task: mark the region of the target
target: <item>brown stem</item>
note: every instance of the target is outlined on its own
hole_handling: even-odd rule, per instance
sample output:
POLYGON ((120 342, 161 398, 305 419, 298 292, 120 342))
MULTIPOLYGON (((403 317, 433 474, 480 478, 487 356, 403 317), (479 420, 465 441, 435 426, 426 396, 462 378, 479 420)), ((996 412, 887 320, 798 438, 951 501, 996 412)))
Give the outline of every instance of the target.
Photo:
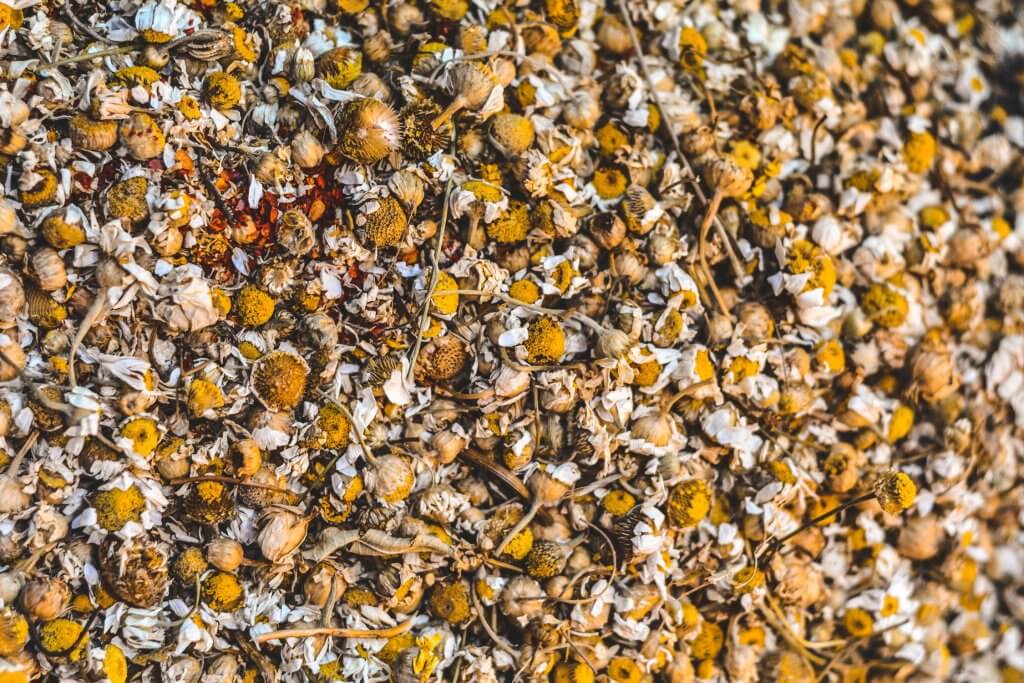
POLYGON ((495 549, 492 554, 499 557, 505 548, 513 539, 517 535, 524 529, 525 529, 536 515, 542 506, 540 500, 534 501, 529 509, 518 522, 505 536, 501 543, 495 549))
POLYGON ((433 253, 433 266, 431 277, 418 326, 416 339, 410 359, 406 379, 408 380, 413 377, 418 357, 423 341, 423 334, 427 327, 427 323, 433 302, 433 297, 440 274, 440 259, 449 216, 450 199, 454 188, 454 174, 447 181, 442 209, 441 221, 437 232, 435 245, 433 253))
POLYGON ((469 103, 463 95, 459 95, 450 103, 442 113, 435 117, 431 124, 432 130, 437 130, 451 119, 457 113, 469 103))
POLYGON ((706 248, 708 233, 724 197, 722 190, 716 190, 707 207, 705 215, 701 225, 699 243, 699 257, 706 280, 713 293, 720 312, 731 320, 731 316, 711 272, 706 255, 706 248))
POLYGON ((784 544, 803 531, 834 515, 838 514, 854 506, 873 499, 875 495, 873 492, 869 492, 848 501, 811 519, 793 531, 781 538, 769 541, 766 551, 769 554, 778 550, 784 544))
POLYGON ((288 494, 292 494, 293 492, 284 488, 271 485, 245 481, 241 479, 231 477, 215 475, 203 475, 201 476, 173 479, 168 484, 174 486, 198 482, 208 481, 231 484, 253 488, 263 489, 288 494))
POLYGON ((476 581, 471 582, 471 593, 474 605, 477 611, 477 617, 483 628, 488 635, 495 643, 501 649, 518 660, 521 656, 520 652, 516 650, 494 631, 492 627, 487 622, 482 605, 477 594, 476 585, 476 581))
POLYGON ((80 54, 50 63, 38 65, 34 70, 39 71, 46 69, 53 68, 83 61, 128 53, 140 48, 136 45, 130 45, 87 53, 80 54))
POLYGON ((75 366, 78 349, 85 336, 91 328, 107 310, 107 288, 101 288, 96 294, 93 302, 83 319, 75 336, 70 346, 69 355, 69 369, 68 378, 71 388, 77 387, 75 366))
POLYGON ((14 458, 10 463, 6 472, 6 477, 16 477, 18 470, 24 457, 39 438, 38 432, 33 431, 22 444, 14 458))
POLYGON ((386 639, 401 635, 412 628, 414 619, 410 618, 395 626, 384 629, 357 629, 337 627, 320 627, 278 630, 256 636, 254 640, 258 643, 273 640, 283 640, 289 638, 298 638, 310 636, 331 636, 349 638, 386 639))
POLYGON ((472 448, 468 448, 459 453, 459 457, 477 466, 487 470, 497 477, 515 491, 519 496, 525 500, 529 500, 530 494, 528 490, 519 478, 506 468, 472 448))

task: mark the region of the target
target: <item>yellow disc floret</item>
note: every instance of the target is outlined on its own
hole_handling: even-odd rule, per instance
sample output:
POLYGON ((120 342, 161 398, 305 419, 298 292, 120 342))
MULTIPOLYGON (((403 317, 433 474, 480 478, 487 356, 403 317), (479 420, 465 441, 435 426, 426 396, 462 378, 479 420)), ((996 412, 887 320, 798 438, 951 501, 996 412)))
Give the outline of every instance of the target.
POLYGON ((44 220, 41 227, 42 236, 51 246, 58 250, 71 248, 84 242, 86 237, 84 230, 80 225, 67 222, 62 212, 51 215, 44 220))
POLYGON ((254 285, 247 284, 236 293, 232 309, 240 324, 247 327, 258 327, 268 322, 274 313, 275 305, 274 299, 268 294, 254 285))
POLYGON ((874 493, 881 507, 889 514, 898 514, 912 506, 916 498, 917 488, 912 479, 906 474, 902 472, 889 472, 882 475, 874 485, 874 493))
POLYGON ((243 590, 239 581, 234 575, 224 572, 218 572, 208 577, 203 581, 201 589, 202 600, 213 610, 219 612, 231 612, 240 607, 243 601, 243 590))
POLYGON ((190 414, 195 417, 203 417, 208 411, 222 408, 225 404, 224 394, 217 385, 205 379, 196 379, 190 383, 188 390, 187 404, 190 414))
POLYGON ((486 226, 486 231, 489 237, 496 242, 506 244, 520 242, 526 239, 530 229, 529 206, 524 202, 517 200, 511 200, 507 209, 495 220, 486 226))
POLYGON ((608 678, 611 683, 642 683, 643 679, 643 673, 635 660, 625 656, 619 656, 611 659, 607 668, 608 678))
POLYGON ((9 607, 5 607, 0 613, 0 656, 9 657, 20 653, 24 648, 28 640, 29 631, 27 619, 9 607))
POLYGON ((552 318, 544 317, 534 320, 529 326, 528 336, 525 342, 528 363, 535 365, 540 365, 554 363, 558 361, 565 352, 565 334, 559 323, 552 318))
POLYGON ((887 439, 890 444, 895 443, 905 437, 910 431, 914 425, 915 415, 914 411, 910 406, 901 403, 894 411, 890 422, 887 439))
POLYGON ((147 87, 160 79, 159 73, 153 69, 145 66, 138 65, 121 68, 113 75, 112 84, 129 88, 133 88, 139 86, 147 87))
POLYGON ((83 625, 69 619, 60 618, 45 623, 39 628, 38 639, 40 648, 46 655, 66 657, 70 662, 77 662, 86 651, 89 639, 87 635, 83 636, 83 625))
POLYGON ((903 324, 909 311, 909 305, 903 294, 883 283, 873 283, 861 299, 861 307, 871 321, 885 328, 896 328, 903 324))
POLYGON ((696 29, 692 27, 684 27, 680 33, 679 42, 680 60, 684 67, 690 72, 697 71, 702 65, 707 54, 708 48, 707 42, 701 33, 696 29))
POLYGON ((104 651, 102 670, 109 683, 125 683, 127 679, 127 662, 123 651, 116 645, 112 644, 108 644, 104 651))
POLYGON ((432 304, 435 311, 441 315, 452 315, 457 311, 459 302, 458 285, 457 281, 449 274, 445 272, 439 272, 436 284, 432 298, 432 304))
POLYGON ((400 242, 407 226, 408 219, 399 201, 394 196, 377 200, 375 209, 361 214, 362 224, 368 240, 376 247, 394 247, 400 242))
POLYGON ((155 449, 159 441, 160 435, 157 423, 151 418, 141 417, 130 420, 121 430, 121 436, 131 441, 135 452, 144 456, 150 455, 155 449))
POLYGON ((204 96, 211 106, 219 110, 225 110, 230 109, 238 103, 241 97, 241 84, 234 75, 223 72, 214 72, 207 77, 203 89, 204 96))
POLYGON ((173 573, 175 577, 185 585, 190 586, 194 584, 197 578, 203 574, 209 567, 208 563, 200 549, 195 547, 189 547, 182 552, 175 561, 173 567, 173 573))
POLYGON ((610 167, 601 167, 595 170, 592 180, 593 186, 596 193, 601 199, 608 200, 612 200, 620 198, 625 192, 628 186, 628 179, 622 171, 616 168, 610 167))
POLYGON ((714 659, 721 650, 724 642, 724 636, 722 628, 719 625, 712 622, 705 621, 702 626, 697 636, 690 644, 691 653, 698 659, 714 659))
POLYGON ((853 608, 847 610, 843 618, 843 624, 846 631, 852 636, 858 638, 862 638, 870 636, 873 632, 874 626, 874 621, 870 613, 860 608, 853 608))
POLYGON ((836 270, 831 257, 822 249, 808 240, 796 240, 789 250, 787 268, 790 272, 795 274, 810 273, 810 277, 804 287, 803 291, 809 291, 820 288, 824 290, 824 298, 828 298, 836 282, 836 270))
POLYGON ((471 615, 469 587, 465 581, 453 581, 438 584, 432 591, 428 601, 429 609, 434 616, 451 624, 458 624, 468 620, 471 615))
POLYGON ((270 407, 275 410, 280 410, 294 408, 301 400, 305 390, 309 367, 299 355, 285 351, 275 351, 264 356, 255 363, 252 379, 253 387, 260 398, 270 407))
POLYGON ((329 51, 320 56, 318 62, 318 70, 320 75, 333 89, 346 89, 361 73, 363 54, 357 49, 344 47, 340 47, 329 51))
POLYGON ((107 195, 107 209, 109 217, 113 219, 120 218, 129 223, 137 224, 149 216, 149 209, 146 197, 149 187, 149 181, 141 175, 115 183, 110 189, 107 195))
POLYGON ((98 492, 94 498, 92 503, 97 515, 97 524, 102 528, 111 532, 119 531, 126 524, 130 522, 140 522, 142 513, 145 509, 145 499, 138 486, 133 484, 126 489, 116 488, 98 492))
POLYGON ((509 295, 518 301, 529 304, 535 303, 540 297, 540 290, 537 284, 532 281, 527 279, 515 281, 509 288, 509 295))
POLYGON ((20 191, 20 199, 25 209, 35 209, 46 205, 55 199, 59 183, 58 179, 55 173, 48 169, 44 168, 35 170, 42 179, 30 189, 20 191))
POLYGON ((636 503, 636 497, 627 491, 618 489, 610 492, 600 501, 605 511, 614 516, 620 516, 625 514, 632 510, 636 503))
POLYGON ((934 161, 937 145, 933 136, 927 131, 911 134, 904 145, 902 154, 908 168, 913 173, 924 173, 930 169, 934 161))
POLYGON ((336 405, 329 403, 320 407, 317 421, 317 425, 322 442, 320 448, 335 450, 347 447, 350 441, 350 421, 342 410, 336 405))
POLYGON ((199 119, 202 115, 200 105, 197 99, 189 95, 182 96, 177 105, 178 111, 182 114, 185 119, 194 121, 199 119))
POLYGON ((831 373, 842 373, 845 369, 845 353, 842 345, 840 341, 836 339, 820 342, 816 348, 816 359, 831 373))
POLYGON ((672 491, 669 497, 667 510, 669 521, 676 526, 685 528, 695 526, 706 517, 710 510, 711 504, 711 492, 707 483, 702 480, 688 480, 677 485, 672 491))
POLYGON ((234 513, 234 503, 228 490, 222 483, 214 481, 202 481, 195 484, 185 497, 184 508, 187 516, 197 523, 213 525, 230 519, 234 513))

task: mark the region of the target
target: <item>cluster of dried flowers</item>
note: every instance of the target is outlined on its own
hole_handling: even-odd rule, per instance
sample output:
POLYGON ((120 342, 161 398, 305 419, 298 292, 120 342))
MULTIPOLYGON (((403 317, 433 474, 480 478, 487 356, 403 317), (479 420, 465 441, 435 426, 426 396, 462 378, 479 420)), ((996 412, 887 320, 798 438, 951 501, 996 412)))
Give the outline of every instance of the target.
POLYGON ((734 0, 272 0, 7 1, 0 13, 0 493, 0 681, 300 682, 365 681, 843 681, 1024 681, 1024 157, 1024 17, 1014 0, 734 0))

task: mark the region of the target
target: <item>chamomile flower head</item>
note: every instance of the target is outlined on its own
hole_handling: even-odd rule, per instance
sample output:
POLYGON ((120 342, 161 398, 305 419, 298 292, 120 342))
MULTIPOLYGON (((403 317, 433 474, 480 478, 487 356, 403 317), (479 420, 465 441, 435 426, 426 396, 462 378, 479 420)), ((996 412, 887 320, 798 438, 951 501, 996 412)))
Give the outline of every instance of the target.
POLYGON ((199 16, 185 5, 181 4, 175 0, 147 0, 137 11, 134 18, 134 26, 144 41, 154 44, 161 44, 169 42, 186 31, 198 28, 200 21, 199 16))
POLYGON ((889 514, 899 514, 913 505, 917 495, 917 487, 914 482, 906 473, 894 471, 881 475, 874 485, 874 493, 881 507, 889 514))

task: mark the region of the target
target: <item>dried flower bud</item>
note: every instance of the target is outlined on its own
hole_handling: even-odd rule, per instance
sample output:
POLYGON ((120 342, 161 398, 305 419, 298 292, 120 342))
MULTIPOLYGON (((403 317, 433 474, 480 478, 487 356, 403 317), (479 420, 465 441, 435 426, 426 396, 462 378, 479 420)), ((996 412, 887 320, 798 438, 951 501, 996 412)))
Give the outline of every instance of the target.
POLYGON ((287 169, 285 163, 280 156, 273 152, 267 152, 260 156, 253 174, 256 179, 265 184, 272 186, 283 181, 287 173, 287 169))
POLYGON ((367 489, 387 503, 398 503, 408 498, 412 491, 415 481, 415 473, 411 464, 408 459, 395 455, 386 455, 377 459, 367 471, 365 484, 367 489))
POLYGON ((711 507, 711 490, 707 483, 701 480, 688 480, 677 485, 670 493, 667 512, 669 521, 676 526, 686 528, 695 526, 707 516, 711 507))
POLYGON ((753 177, 751 171, 728 158, 716 158, 709 161, 704 168, 704 177, 716 193, 720 193, 725 197, 739 197, 747 191, 753 182, 753 177))
POLYGON ((940 331, 933 330, 926 334, 914 352, 910 362, 913 379, 912 391, 931 404, 939 403, 954 393, 960 387, 960 378, 948 346, 940 331))
POLYGON ((38 285, 44 291, 50 292, 63 288, 67 283, 67 273, 62 259, 56 250, 47 247, 35 251, 31 258, 32 270, 38 285))
POLYGON ((31 580, 25 584, 19 595, 19 601, 22 612, 31 620, 46 622, 57 618, 63 611, 70 594, 67 584, 62 579, 47 577, 40 577, 31 580))
POLYGON ((145 161, 159 156, 163 151, 165 144, 165 136, 156 121, 148 114, 136 112, 131 114, 120 126, 120 135, 121 141, 128 151, 131 157, 139 161, 145 161))
POLYGON ((232 572, 240 566, 244 557, 243 546, 233 539, 223 538, 217 538, 206 545, 205 554, 207 560, 214 568, 227 572, 232 572))
POLYGON ((318 607, 324 607, 330 599, 332 592, 337 600, 347 589, 347 582, 342 573, 334 566, 327 562, 319 562, 306 576, 303 583, 303 592, 307 602, 318 607))
POLYGON ((604 249, 611 250, 619 246, 625 238, 626 232, 626 224, 614 212, 602 212, 588 219, 586 226, 594 241, 604 249))
POLYGON ((290 556, 301 544, 306 537, 309 523, 311 518, 285 507, 274 507, 265 512, 262 519, 263 525, 258 536, 258 541, 261 551, 265 558, 274 563, 282 562, 290 556))
POLYGON ((291 143, 291 158, 300 167, 304 169, 314 168, 320 164, 323 158, 325 151, 322 145, 313 134, 308 131, 303 131, 294 137, 291 143))
POLYGON ((574 128, 581 130, 592 130, 601 115, 601 105, 595 96, 587 90, 581 90, 571 95, 563 106, 562 116, 566 123, 574 128))
POLYGON ((937 555, 944 536, 944 530, 940 521, 933 514, 928 516, 912 518, 901 527, 897 543, 897 547, 901 555, 912 560, 928 560, 937 555))
POLYGON ((458 455, 464 450, 467 445, 466 438, 450 430, 444 430, 435 434, 431 439, 431 446, 438 453, 438 457, 441 463, 446 464, 453 462, 458 455))
POLYGON ((673 433, 672 419, 669 415, 659 410, 644 416, 634 421, 631 427, 631 435, 649 443, 657 448, 667 446, 673 433))
POLYGON ((388 104, 373 98, 365 98, 349 102, 342 111, 340 126, 342 133, 338 149, 342 154, 358 163, 371 164, 383 159, 401 146, 402 134, 398 116, 388 104))

